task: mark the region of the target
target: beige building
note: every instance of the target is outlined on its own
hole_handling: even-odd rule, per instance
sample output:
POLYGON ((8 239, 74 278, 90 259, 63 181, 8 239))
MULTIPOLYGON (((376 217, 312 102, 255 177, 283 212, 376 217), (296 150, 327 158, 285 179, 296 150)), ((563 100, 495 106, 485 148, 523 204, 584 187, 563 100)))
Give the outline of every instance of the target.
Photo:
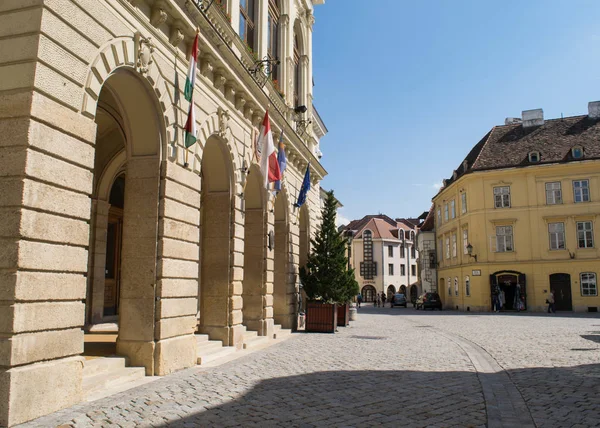
POLYGON ((385 215, 368 215, 359 220, 355 220, 342 228, 342 233, 349 238, 350 256, 350 264, 355 270, 355 276, 360 288, 364 302, 373 302, 376 294, 386 293, 389 298, 396 293, 404 293, 409 301, 420 293, 417 267, 418 255, 415 238, 416 228, 415 219, 393 219, 385 215))
POLYGON ((293 329, 296 318, 296 271, 308 253, 310 233, 316 228, 319 205, 319 183, 326 173, 320 163, 319 140, 327 131, 312 104, 312 48, 313 6, 323 0, 216 0, 1 0, 0 5, 0 209, 3 219, 0 225, 0 364, 0 425, 13 425, 79 402, 84 398, 87 346, 84 331, 116 331, 116 354, 126 358, 130 366, 143 367, 146 375, 164 375, 198 363, 198 343, 206 339, 235 351, 255 337, 272 338, 280 328, 293 329), (281 192, 276 196, 264 189, 252 142, 268 107, 276 142, 283 131, 288 163, 281 192), (194 102, 199 141, 186 153, 182 141, 189 105, 183 95, 190 53, 197 28, 200 36, 194 102), (293 208, 309 161, 313 184, 302 209, 293 208))

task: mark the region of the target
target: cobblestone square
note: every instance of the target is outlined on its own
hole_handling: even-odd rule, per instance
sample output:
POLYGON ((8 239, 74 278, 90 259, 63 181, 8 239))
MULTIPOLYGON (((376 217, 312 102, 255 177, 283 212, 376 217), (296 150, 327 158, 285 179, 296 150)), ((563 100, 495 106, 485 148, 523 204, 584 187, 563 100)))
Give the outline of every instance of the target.
POLYGON ((236 426, 335 427, 367 426, 412 427, 596 427, 600 418, 600 363, 600 317, 583 314, 489 314, 419 311, 409 308, 377 308, 362 306, 357 320, 335 334, 296 334, 284 341, 213 368, 191 368, 117 395, 90 403, 81 404, 31 422, 21 427, 194 427, 199 426, 232 427, 236 426))

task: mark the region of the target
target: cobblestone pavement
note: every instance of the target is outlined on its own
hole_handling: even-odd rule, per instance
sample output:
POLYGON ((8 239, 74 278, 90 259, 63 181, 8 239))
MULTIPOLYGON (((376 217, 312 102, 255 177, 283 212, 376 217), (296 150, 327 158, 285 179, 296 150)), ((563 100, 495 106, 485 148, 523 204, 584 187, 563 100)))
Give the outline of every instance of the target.
POLYGON ((600 420, 600 317, 568 316, 537 314, 467 314, 451 312, 425 312, 412 309, 362 307, 358 320, 335 334, 300 334, 275 345, 213 368, 193 368, 179 372, 138 388, 91 403, 81 404, 23 425, 27 427, 118 427, 276 426, 295 427, 403 426, 410 427, 580 427, 597 426, 600 420))

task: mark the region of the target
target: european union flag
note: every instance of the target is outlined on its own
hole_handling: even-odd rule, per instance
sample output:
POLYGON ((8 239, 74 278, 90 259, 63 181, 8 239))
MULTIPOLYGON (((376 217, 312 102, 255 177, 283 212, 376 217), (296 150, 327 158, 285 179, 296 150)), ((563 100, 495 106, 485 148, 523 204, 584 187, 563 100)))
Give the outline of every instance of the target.
POLYGON ((305 203, 306 199, 306 195, 307 193, 310 189, 310 162, 308 165, 305 173, 303 182, 299 193, 297 201, 294 205, 294 206, 299 208, 300 207, 305 203))

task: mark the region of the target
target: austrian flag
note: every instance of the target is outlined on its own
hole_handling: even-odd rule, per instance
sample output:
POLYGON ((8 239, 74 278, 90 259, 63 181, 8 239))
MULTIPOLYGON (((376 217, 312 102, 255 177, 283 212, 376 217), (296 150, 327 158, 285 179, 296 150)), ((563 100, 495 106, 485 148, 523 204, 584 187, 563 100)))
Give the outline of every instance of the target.
POLYGON ((277 159, 277 155, 274 144, 270 125, 269 116, 267 111, 264 118, 257 141, 257 150, 260 154, 260 167, 264 180, 263 186, 268 190, 268 183, 281 180, 281 173, 277 159))

